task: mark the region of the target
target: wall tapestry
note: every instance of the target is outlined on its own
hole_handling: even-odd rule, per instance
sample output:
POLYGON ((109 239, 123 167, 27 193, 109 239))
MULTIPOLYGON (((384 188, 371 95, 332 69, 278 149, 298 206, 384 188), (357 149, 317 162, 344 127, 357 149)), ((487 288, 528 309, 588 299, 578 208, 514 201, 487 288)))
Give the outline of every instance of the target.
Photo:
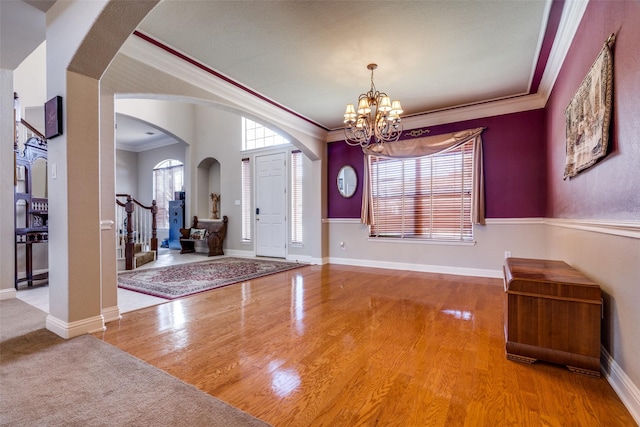
POLYGON ((564 179, 573 177, 581 171, 590 167, 607 154, 612 103, 613 75, 613 57, 611 49, 615 39, 615 35, 611 34, 599 54, 565 111, 566 123, 566 162, 564 174, 564 179))

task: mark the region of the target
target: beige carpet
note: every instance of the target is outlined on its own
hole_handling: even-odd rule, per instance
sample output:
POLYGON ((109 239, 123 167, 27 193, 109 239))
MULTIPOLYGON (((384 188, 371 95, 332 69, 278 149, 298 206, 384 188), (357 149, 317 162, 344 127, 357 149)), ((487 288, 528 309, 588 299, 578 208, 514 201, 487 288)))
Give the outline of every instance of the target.
POLYGON ((267 426, 269 425, 181 381, 114 347, 86 334, 67 341, 44 329, 45 313, 17 299, 0 301, 0 425, 31 426, 173 426, 267 426))

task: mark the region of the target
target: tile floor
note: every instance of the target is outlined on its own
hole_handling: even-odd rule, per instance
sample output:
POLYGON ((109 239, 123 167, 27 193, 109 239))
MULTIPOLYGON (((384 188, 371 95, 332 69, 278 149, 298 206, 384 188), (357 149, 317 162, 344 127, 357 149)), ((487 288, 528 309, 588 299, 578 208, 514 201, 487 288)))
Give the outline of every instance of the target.
MULTIPOLYGON (((147 307, 164 303, 169 300, 127 290, 118 288, 118 306, 121 314, 147 307)), ((178 250, 174 250, 161 248, 158 252, 158 260, 139 267, 140 269, 166 266, 185 263, 201 261, 208 259, 206 255, 202 253, 180 254, 178 250)), ((49 313, 49 287, 46 285, 34 285, 33 287, 20 289, 17 293, 17 298, 45 312, 49 313)))

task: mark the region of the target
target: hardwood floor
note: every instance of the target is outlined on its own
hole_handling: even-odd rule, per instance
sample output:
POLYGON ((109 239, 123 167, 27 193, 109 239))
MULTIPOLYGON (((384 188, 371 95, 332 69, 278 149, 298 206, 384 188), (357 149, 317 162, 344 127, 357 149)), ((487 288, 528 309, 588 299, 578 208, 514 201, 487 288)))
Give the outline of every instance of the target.
POLYGON ((120 321, 109 323, 106 331, 95 336, 275 426, 456 426, 469 425, 568 426, 632 426, 635 422, 604 378, 597 379, 570 372, 564 367, 541 363, 528 365, 506 360, 504 346, 502 280, 331 265, 307 267, 238 284, 125 314, 120 321))

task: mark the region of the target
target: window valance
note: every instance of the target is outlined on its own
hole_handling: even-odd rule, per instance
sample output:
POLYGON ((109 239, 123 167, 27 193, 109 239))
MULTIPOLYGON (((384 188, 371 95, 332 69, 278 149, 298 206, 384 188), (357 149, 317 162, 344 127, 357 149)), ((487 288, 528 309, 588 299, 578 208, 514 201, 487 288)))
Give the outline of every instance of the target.
POLYGON ((372 225, 374 220, 372 212, 373 201, 372 197, 369 166, 370 162, 368 156, 374 156, 392 159, 413 158, 424 157, 446 152, 473 140, 474 149, 473 164, 472 214, 471 218, 473 224, 485 224, 483 162, 481 133, 486 128, 481 127, 457 132, 412 139, 377 145, 373 145, 368 148, 363 148, 364 160, 363 195, 362 205, 361 222, 366 225, 372 225))
POLYGON ((363 149, 363 154, 389 158, 411 158, 422 157, 439 153, 456 147, 467 142, 473 138, 479 137, 482 132, 485 128, 482 127, 458 132, 424 137, 406 140, 401 140, 396 142, 383 144, 375 144, 363 149))

